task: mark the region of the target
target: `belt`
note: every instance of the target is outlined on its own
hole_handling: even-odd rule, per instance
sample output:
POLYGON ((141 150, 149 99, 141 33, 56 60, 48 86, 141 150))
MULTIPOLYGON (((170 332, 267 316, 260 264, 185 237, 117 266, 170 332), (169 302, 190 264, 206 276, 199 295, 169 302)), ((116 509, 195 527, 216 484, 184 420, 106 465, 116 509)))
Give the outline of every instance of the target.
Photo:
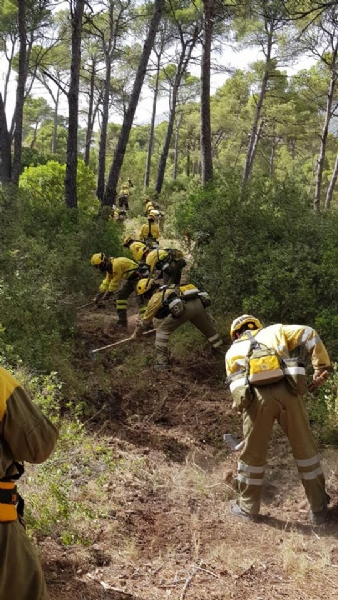
POLYGON ((17 520, 18 517, 17 506, 19 499, 17 492, 17 488, 14 482, 9 481, 7 482, 0 481, 0 522, 9 522, 17 520))

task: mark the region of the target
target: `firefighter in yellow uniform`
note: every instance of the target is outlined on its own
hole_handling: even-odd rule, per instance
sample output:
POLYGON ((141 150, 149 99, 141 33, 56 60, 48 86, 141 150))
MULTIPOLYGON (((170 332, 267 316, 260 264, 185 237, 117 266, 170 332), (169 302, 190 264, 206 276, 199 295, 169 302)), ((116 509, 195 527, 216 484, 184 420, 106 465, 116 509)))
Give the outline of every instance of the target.
MULTIPOLYGON (((100 286, 99 291, 94 300, 97 304, 101 301, 116 293, 116 305, 118 317, 118 325, 122 327, 127 327, 127 302, 130 295, 135 291, 135 287, 140 278, 144 277, 148 270, 141 271, 139 265, 132 259, 125 257, 108 257, 103 253, 96 253, 91 258, 91 265, 105 273, 105 277, 100 286), (117 291, 122 282, 122 287, 117 291)), ((141 317, 147 309, 138 297, 139 310, 141 317)))
POLYGON ((306 391, 306 379, 304 366, 290 358, 290 352, 298 348, 304 348, 310 356, 314 371, 313 379, 315 383, 326 378, 331 365, 328 354, 317 332, 309 326, 277 324, 264 328, 259 320, 251 315, 244 315, 234 320, 231 326, 230 336, 233 342, 225 357, 228 382, 235 406, 243 413, 244 444, 238 461, 238 482, 240 495, 238 503, 231 506, 231 512, 236 516, 246 519, 254 518, 260 511, 261 496, 269 442, 274 421, 277 420, 289 440, 299 475, 311 508, 310 517, 313 525, 320 525, 326 520, 328 497, 325 491, 325 481, 316 443, 313 436, 305 409, 303 396, 306 391), (251 363, 247 364, 255 347, 259 355, 270 352, 270 360, 277 360, 279 367, 270 370, 265 356, 263 371, 259 374, 259 359, 255 361, 255 368, 251 370, 251 363))
POLYGON ((25 527, 23 523, 23 500, 16 491, 16 483, 24 470, 23 461, 35 464, 43 463, 51 454, 55 446, 58 435, 56 428, 40 411, 33 403, 18 382, 4 369, 0 367, 0 527, 0 553, 1 557, 0 572, 0 598, 4 600, 8 599, 23 600, 48 600, 49 596, 47 591, 43 573, 36 552, 25 531, 25 527))
POLYGON ((148 217, 148 216, 151 211, 155 210, 155 207, 152 201, 149 200, 149 198, 146 198, 145 203, 145 209, 144 216, 148 217))
POLYGON ((139 239, 145 243, 149 247, 153 247, 154 245, 158 245, 158 241, 160 237, 160 233, 159 226, 155 222, 155 211, 151 210, 147 218, 148 222, 147 224, 142 225, 139 235, 139 239))
POLYGON ((157 355, 157 363, 154 368, 161 369, 169 368, 169 352, 168 347, 170 334, 183 324, 189 321, 205 336, 214 348, 219 349, 222 345, 222 341, 205 309, 211 303, 208 294, 201 292, 191 283, 178 288, 174 286, 160 288, 153 279, 142 279, 137 283, 136 290, 137 294, 149 302, 143 319, 139 321, 131 338, 135 339, 153 324, 156 330, 155 348, 157 355))
POLYGON ((129 210, 129 198, 131 194, 130 188, 132 188, 133 184, 130 178, 128 178, 127 183, 123 184, 120 190, 118 201, 119 203, 119 208, 123 209, 127 211, 129 210))
POLYGON ((134 239, 130 236, 126 236, 123 241, 123 246, 129 250, 134 260, 139 263, 141 262, 144 263, 149 250, 146 245, 142 242, 134 239))
POLYGON ((163 282, 166 286, 172 284, 179 285, 181 280, 182 271, 186 264, 181 251, 176 249, 163 249, 159 248, 150 251, 147 255, 146 259, 146 263, 149 267, 150 273, 153 277, 158 272, 159 277, 163 277, 163 282))

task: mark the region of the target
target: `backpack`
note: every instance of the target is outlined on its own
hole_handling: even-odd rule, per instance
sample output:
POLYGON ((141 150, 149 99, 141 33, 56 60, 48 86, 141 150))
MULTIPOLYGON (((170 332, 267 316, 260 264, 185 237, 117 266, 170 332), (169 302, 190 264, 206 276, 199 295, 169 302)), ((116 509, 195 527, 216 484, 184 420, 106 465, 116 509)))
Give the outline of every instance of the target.
POLYGON ((249 384, 256 386, 268 385, 278 382, 285 377, 284 366, 281 358, 275 350, 260 343, 255 339, 251 337, 250 342, 250 349, 245 362, 247 377, 249 384))

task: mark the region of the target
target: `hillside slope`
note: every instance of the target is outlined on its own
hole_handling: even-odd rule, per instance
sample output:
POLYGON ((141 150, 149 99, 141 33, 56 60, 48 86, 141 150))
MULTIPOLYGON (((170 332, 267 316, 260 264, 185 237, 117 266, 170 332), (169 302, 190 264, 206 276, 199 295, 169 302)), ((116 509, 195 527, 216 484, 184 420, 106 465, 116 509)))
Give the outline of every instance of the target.
POLYGON ((81 510, 82 518, 70 514, 68 526, 74 533, 65 540, 64 532, 56 525, 48 536, 38 537, 39 548, 52 600, 162 600, 166 598, 178 600, 268 600, 284 598, 292 600, 332 600, 338 598, 337 499, 337 450, 322 448, 323 462, 332 499, 330 519, 325 527, 313 529, 308 520, 308 506, 287 444, 277 428, 274 432, 265 484, 261 520, 257 523, 246 523, 233 517, 229 511, 229 500, 236 498, 236 453, 230 453, 223 442, 223 434, 228 431, 240 437, 241 424, 224 389, 223 358, 214 356, 201 338, 196 337, 192 347, 184 333, 175 338, 173 369, 167 373, 152 370, 153 338, 120 346, 118 350, 99 353, 95 362, 88 357, 89 349, 126 336, 115 333, 110 312, 92 312, 79 315, 79 365, 87 375, 86 403, 92 408, 86 427, 86 443, 82 449, 64 450, 63 461, 70 461, 69 492, 75 511, 81 510))

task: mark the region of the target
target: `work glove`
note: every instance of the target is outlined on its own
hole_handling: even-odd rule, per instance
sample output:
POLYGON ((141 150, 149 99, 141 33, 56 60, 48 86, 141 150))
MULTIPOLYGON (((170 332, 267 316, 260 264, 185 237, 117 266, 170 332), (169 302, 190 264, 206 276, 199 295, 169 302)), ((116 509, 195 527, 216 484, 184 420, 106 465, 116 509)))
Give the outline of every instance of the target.
POLYGON ((313 383, 315 387, 319 387, 321 385, 328 379, 329 375, 328 371, 324 369, 315 369, 313 375, 313 383))
POLYGON ((313 380, 311 384, 308 387, 309 392, 313 392, 314 391, 324 383, 327 379, 329 375, 328 371, 325 369, 315 369, 313 375, 313 380))

